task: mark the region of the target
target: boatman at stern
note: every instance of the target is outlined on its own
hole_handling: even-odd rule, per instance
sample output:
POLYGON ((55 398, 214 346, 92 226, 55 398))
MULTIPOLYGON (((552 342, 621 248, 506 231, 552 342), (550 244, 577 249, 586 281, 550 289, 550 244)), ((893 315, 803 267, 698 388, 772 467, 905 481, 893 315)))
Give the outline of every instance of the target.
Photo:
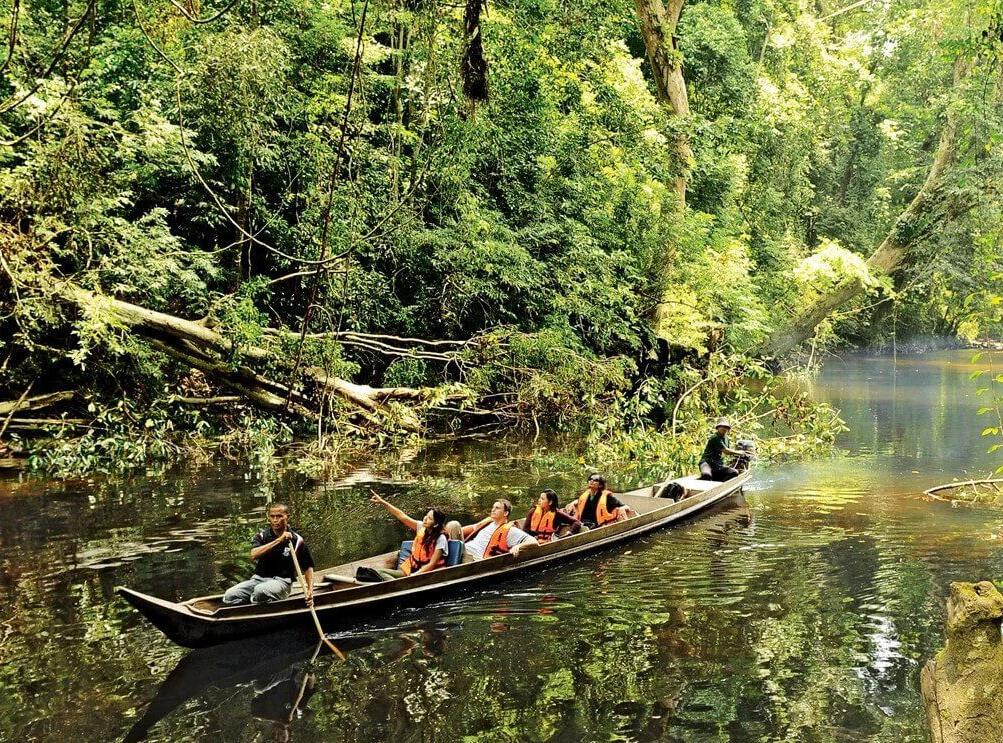
POLYGON ((715 434, 709 438, 706 445, 699 464, 702 479, 723 482, 739 475, 738 470, 725 464, 724 455, 735 456, 745 456, 746 452, 735 450, 730 448, 727 436, 731 429, 729 421, 725 418, 719 418, 715 426, 715 434))
POLYGON ((294 549, 306 584, 306 604, 312 605, 314 562, 303 537, 289 528, 290 511, 287 505, 280 503, 271 503, 266 510, 269 527, 256 534, 252 541, 250 556, 256 563, 253 577, 230 588, 224 593, 223 602, 228 605, 249 603, 256 604, 280 600, 289 596, 296 574, 292 553, 294 549))

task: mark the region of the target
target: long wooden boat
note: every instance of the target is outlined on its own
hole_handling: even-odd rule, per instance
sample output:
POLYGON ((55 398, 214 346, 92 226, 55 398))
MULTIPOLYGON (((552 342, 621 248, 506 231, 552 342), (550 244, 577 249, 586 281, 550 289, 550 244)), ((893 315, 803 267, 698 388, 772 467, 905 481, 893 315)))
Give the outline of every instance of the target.
MULTIPOLYGON (((667 490, 665 482, 617 495, 638 514, 608 526, 568 536, 541 546, 522 549, 518 555, 506 554, 380 583, 357 583, 352 579, 358 566, 385 567, 394 563, 396 551, 316 571, 314 598, 314 606, 326 627, 349 627, 400 607, 421 604, 464 589, 491 583, 634 538, 699 513, 739 492, 752 473, 747 471, 721 484, 685 476, 674 481, 684 488, 684 497, 677 501, 661 497, 667 490)), ((298 585, 287 599, 266 604, 223 606, 221 595, 200 597, 177 603, 154 597, 120 586, 117 592, 171 640, 186 647, 204 647, 313 622, 298 585)))

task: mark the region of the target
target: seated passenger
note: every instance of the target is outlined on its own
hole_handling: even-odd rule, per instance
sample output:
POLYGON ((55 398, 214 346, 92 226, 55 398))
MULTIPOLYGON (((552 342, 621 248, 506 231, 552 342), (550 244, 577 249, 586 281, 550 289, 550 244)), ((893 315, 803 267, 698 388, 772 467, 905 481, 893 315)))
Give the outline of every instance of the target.
POLYGON ((403 524, 416 532, 410 556, 402 562, 399 569, 374 568, 374 571, 384 580, 404 577, 412 574, 431 571, 443 566, 448 549, 447 537, 444 532, 445 514, 437 509, 430 509, 420 523, 373 492, 370 501, 383 506, 403 524))
POLYGON ((256 604, 284 599, 289 596, 296 573, 291 553, 294 549, 303 572, 306 589, 305 601, 308 605, 312 605, 314 563, 304 539, 289 528, 290 511, 287 505, 280 503, 270 503, 267 508, 269 527, 256 534, 252 541, 250 556, 255 563, 254 574, 249 579, 229 588, 223 595, 223 604, 230 605, 249 603, 256 604))
POLYGON ((583 525, 591 529, 607 525, 615 522, 624 520, 636 513, 621 501, 610 491, 606 489, 606 483, 602 474, 594 473, 588 477, 588 489, 582 492, 578 498, 566 507, 566 511, 581 521, 583 525))
POLYGON ((466 557, 467 561, 484 559, 509 552, 516 556, 524 546, 540 544, 536 539, 514 525, 509 519, 512 507, 509 501, 503 499, 494 502, 489 516, 475 524, 463 526, 461 530, 457 521, 451 522, 445 528, 460 530, 465 541, 466 557))
POLYGON ((583 524, 576 518, 560 510, 558 496, 553 490, 547 489, 540 494, 537 504, 529 510, 523 522, 523 530, 528 534, 534 537, 542 544, 551 541, 559 529, 566 526, 572 534, 580 532, 583 524))

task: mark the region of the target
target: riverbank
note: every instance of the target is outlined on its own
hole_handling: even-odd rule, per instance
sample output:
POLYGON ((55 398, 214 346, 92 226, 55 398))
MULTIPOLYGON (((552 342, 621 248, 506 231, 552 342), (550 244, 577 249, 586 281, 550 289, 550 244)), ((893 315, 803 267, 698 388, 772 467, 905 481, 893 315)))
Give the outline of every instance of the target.
MULTIPOLYGON (((632 384, 596 379, 557 391, 560 379, 573 371, 564 364, 521 373, 521 383, 502 395, 504 410, 493 412, 478 408, 447 410, 421 402, 428 428, 409 431, 395 428, 391 419, 382 432, 366 432, 337 417, 306 425, 292 417, 262 411, 237 399, 228 398, 215 410, 171 397, 141 410, 129 397, 109 406, 86 402, 73 393, 22 398, 26 407, 72 406, 73 414, 88 416, 71 422, 49 409, 37 425, 23 424, 41 437, 25 438, 24 427, 10 432, 11 447, 23 456, 16 463, 37 476, 70 477, 167 467, 176 462, 200 462, 219 457, 236 462, 282 462, 315 479, 335 477, 354 464, 378 455, 389 458, 442 442, 489 438, 501 435, 558 435, 596 467, 633 467, 638 461, 656 461, 678 474, 694 467, 713 419, 723 414, 733 419, 734 435, 755 440, 763 457, 808 457, 830 447, 843 426, 837 411, 811 400, 802 386, 774 376, 750 359, 713 354, 695 364, 681 362, 656 376, 638 379, 632 384)), ((452 385, 453 396, 478 404, 473 389, 452 385)), ((479 397, 502 394, 480 390, 479 397)), ((10 404, 12 418, 18 406, 10 404)))

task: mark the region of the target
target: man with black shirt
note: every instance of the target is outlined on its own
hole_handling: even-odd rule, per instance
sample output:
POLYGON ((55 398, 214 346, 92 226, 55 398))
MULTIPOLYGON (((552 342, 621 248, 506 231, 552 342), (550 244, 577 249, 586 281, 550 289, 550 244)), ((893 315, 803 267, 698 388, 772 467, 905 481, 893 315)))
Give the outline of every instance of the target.
POLYGON ((228 589, 223 596, 223 603, 230 605, 248 603, 256 604, 284 599, 289 595, 293 582, 297 578, 291 550, 295 549, 297 558, 304 575, 307 593, 305 598, 308 605, 312 604, 314 562, 307 546, 301 535, 289 529, 289 507, 281 503, 273 503, 268 506, 267 513, 269 527, 256 534, 252 541, 250 556, 256 563, 255 571, 251 578, 228 589))
POLYGON ((737 469, 725 465, 724 455, 739 456, 746 454, 730 448, 727 436, 731 428, 729 421, 722 417, 716 422, 715 433, 707 442, 699 464, 702 479, 723 482, 740 474, 737 469))

